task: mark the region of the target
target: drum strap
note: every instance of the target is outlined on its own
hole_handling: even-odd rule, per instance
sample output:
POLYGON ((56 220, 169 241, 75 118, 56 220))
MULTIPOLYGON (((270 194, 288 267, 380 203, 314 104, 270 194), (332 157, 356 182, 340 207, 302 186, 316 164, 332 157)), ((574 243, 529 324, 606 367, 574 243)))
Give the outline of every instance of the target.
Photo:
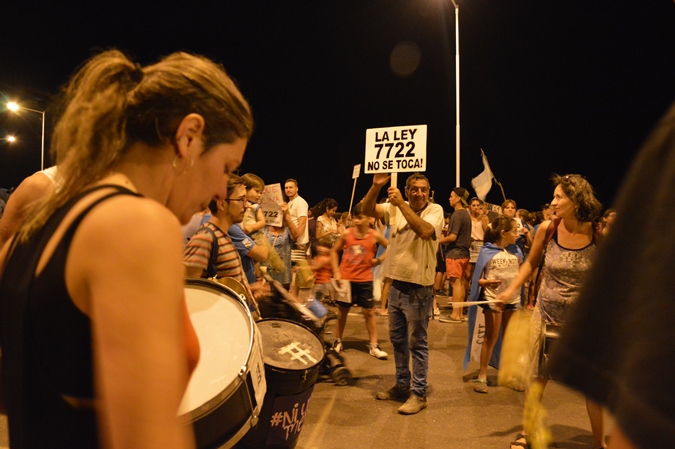
POLYGON ((206 271, 207 278, 211 278, 216 277, 217 273, 217 263, 219 248, 218 239, 214 231, 206 224, 202 228, 210 233, 212 237, 213 241, 211 248, 210 256, 206 271))

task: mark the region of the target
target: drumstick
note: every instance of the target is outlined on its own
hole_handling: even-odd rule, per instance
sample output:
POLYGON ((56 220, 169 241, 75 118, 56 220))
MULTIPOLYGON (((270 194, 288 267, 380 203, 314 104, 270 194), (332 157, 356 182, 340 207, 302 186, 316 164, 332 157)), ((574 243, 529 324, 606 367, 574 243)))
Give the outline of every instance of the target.
POLYGON ((251 292, 250 299, 251 301, 258 318, 258 319, 262 318, 262 316, 257 301, 251 292))
MULTIPOLYGON (((467 307, 484 304, 495 303, 501 303, 503 302, 502 301, 496 300, 482 300, 484 301, 480 301, 458 302, 452 302, 448 304, 450 304, 454 307, 467 307)), ((508 303, 503 303, 505 305, 508 303)))
POLYGON ((303 304, 299 304, 295 298, 276 280, 272 280, 271 283, 284 300, 289 305, 299 312, 306 319, 315 323, 315 325, 320 326, 321 321, 316 315, 303 304))

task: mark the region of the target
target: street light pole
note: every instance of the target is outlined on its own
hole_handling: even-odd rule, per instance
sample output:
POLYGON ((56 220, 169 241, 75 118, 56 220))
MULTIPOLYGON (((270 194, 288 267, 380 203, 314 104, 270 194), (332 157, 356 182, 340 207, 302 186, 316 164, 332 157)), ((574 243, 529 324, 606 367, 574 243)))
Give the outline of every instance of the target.
POLYGON ((41 171, 44 170, 45 148, 45 141, 44 143, 45 137, 45 111, 41 111, 42 117, 42 122, 41 149, 41 171))
POLYGON ((456 76, 456 186, 460 187, 460 73, 459 66, 460 62, 459 53, 459 4, 454 0, 452 0, 455 10, 455 46, 456 54, 455 58, 456 76))
POLYGON ((7 103, 7 108, 15 112, 21 109, 41 114, 42 120, 41 148, 41 170, 44 170, 45 143, 45 111, 37 110, 21 106, 14 102, 7 103))

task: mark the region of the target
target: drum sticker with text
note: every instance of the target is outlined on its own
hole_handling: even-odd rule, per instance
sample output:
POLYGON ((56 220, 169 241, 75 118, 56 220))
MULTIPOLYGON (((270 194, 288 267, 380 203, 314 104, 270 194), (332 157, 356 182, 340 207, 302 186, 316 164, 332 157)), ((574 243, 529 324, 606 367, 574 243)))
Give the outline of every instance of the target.
POLYGON ((279 396, 275 398, 270 421, 270 429, 267 438, 266 445, 273 445, 286 442, 294 439, 298 437, 303 425, 310 401, 313 390, 313 386, 298 395, 279 396))
POLYGON ((305 365, 308 365, 308 362, 311 362, 313 366, 319 361, 311 355, 309 349, 306 350, 301 348, 297 342, 293 342, 279 350, 279 354, 284 354, 288 353, 292 360, 298 360, 305 365))

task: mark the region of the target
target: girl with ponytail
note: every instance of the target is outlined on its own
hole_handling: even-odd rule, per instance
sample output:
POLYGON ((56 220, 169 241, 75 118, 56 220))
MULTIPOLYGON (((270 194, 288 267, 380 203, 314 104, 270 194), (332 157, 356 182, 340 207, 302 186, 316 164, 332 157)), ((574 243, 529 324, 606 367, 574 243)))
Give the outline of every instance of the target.
POLYGON ((212 199, 226 199, 227 177, 241 162, 254 125, 249 105, 222 67, 205 58, 177 52, 151 65, 140 67, 120 52, 112 49, 93 57, 76 72, 63 92, 63 113, 54 129, 51 145, 62 182, 54 195, 41 204, 14 237, 0 252, 0 343, 2 347, 2 385, 8 417, 10 445, 13 449, 46 447, 109 448, 193 448, 191 430, 179 424, 176 415, 191 372, 199 356, 198 342, 185 312, 181 226, 195 213, 206 208, 212 199))

